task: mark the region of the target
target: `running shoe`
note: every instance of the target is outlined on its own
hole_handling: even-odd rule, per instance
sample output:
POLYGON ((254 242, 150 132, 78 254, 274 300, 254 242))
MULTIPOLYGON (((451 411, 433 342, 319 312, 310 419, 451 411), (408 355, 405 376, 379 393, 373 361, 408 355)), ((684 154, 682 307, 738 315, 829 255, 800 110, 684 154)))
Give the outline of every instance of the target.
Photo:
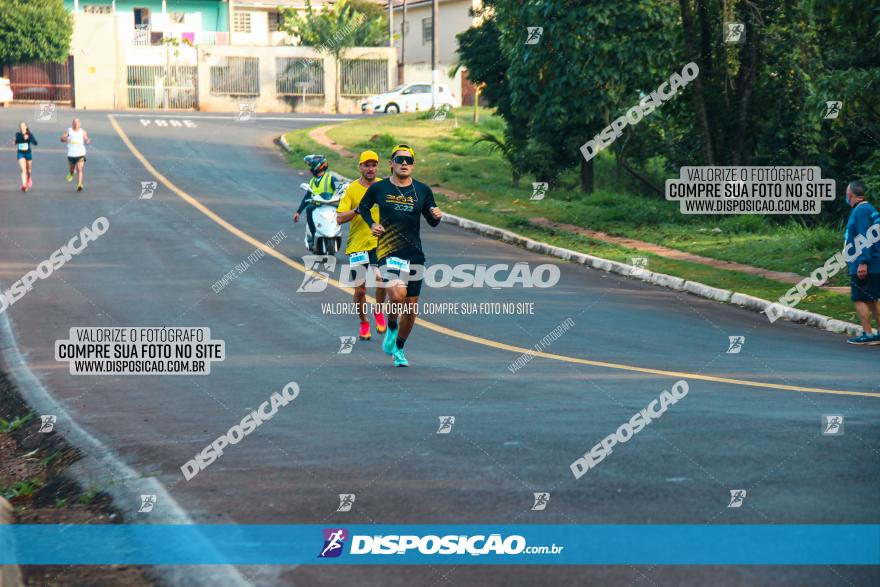
POLYGON ((370 326, 369 322, 360 322, 360 331, 359 336, 360 340, 371 340, 370 326))
POLYGON ((79 183, 77 187, 77 192, 79 192, 83 191, 84 187, 82 183, 79 183))
POLYGON ((67 174, 66 178, 67 182, 71 182, 74 176, 74 175, 72 172, 67 174))
POLYGON ((27 187, 26 185, 22 185, 21 188, 22 192, 26 192, 28 188, 27 187))
POLYGON ((32 186, 32 176, 29 176, 27 180, 27 187, 29 190, 32 186))
POLYGON ((383 334, 387 330, 387 326, 386 321, 384 315, 380 312, 374 313, 374 317, 376 324, 378 334, 383 334))
POLYGON ((867 345, 880 344, 880 342, 874 334, 863 333, 862 335, 848 339, 847 343, 855 345, 867 345))
POLYGON ((385 337, 383 343, 383 349, 385 353, 391 355, 396 347, 396 343, 398 330, 396 329, 387 328, 385 333, 385 337))
POLYGON ((408 367, 409 363, 404 353, 404 349, 396 348, 396 345, 391 355, 393 356, 394 362, 395 367, 408 367))

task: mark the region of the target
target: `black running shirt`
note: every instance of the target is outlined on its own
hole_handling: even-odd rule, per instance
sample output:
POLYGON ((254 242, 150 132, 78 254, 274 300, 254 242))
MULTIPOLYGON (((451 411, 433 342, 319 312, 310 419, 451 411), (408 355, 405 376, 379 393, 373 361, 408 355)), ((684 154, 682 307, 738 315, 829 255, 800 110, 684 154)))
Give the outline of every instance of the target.
POLYGON ((388 178, 375 183, 368 188, 358 207, 358 213, 370 227, 373 223, 370 211, 375 204, 379 210, 379 223, 385 228, 385 233, 378 238, 377 256, 379 260, 392 256, 418 264, 423 264, 425 259, 420 240, 420 215, 424 217, 431 226, 437 226, 440 221, 432 217, 430 209, 436 205, 432 191, 426 184, 413 180, 411 185, 406 187, 397 187, 388 178))

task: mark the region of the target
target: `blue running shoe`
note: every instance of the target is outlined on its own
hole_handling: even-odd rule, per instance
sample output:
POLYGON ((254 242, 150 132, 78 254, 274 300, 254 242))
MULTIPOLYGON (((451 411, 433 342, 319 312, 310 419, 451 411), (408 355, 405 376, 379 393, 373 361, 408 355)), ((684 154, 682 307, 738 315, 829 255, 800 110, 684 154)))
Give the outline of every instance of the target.
POLYGON ((855 345, 870 345, 877 344, 875 335, 866 333, 861 334, 863 335, 848 339, 847 343, 855 345))
POLYGON ((385 333, 383 344, 383 349, 386 354, 391 355, 396 347, 396 343, 398 330, 389 327, 385 333))
POLYGON ((397 367, 408 367, 409 363, 405 356, 403 349, 400 349, 395 347, 392 353, 392 357, 394 358, 394 365, 397 367))

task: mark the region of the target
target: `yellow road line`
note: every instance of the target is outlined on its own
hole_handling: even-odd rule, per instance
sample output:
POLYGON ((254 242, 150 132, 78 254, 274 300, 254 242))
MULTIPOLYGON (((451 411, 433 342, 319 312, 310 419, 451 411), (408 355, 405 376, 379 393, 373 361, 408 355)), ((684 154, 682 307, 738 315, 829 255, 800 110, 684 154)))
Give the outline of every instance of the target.
MULTIPOLYGON (((530 354, 534 356, 561 362, 683 379, 698 380, 757 388, 837 395, 880 397, 880 393, 850 391, 807 387, 739 379, 693 373, 646 368, 623 364, 591 360, 537 351, 476 336, 455 330, 418 318, 415 324, 443 335, 481 345, 518 354, 530 354)), ((218 215, 199 201, 175 185, 152 165, 134 145, 112 115, 107 114, 111 124, 130 151, 154 177, 171 191, 229 232, 292 268, 304 273, 310 271, 307 267, 291 259, 241 230, 218 215)), ((334 279, 328 278, 328 284, 352 295, 352 288, 344 286, 334 279)), ((366 297, 371 303, 375 302, 374 297, 366 297)))

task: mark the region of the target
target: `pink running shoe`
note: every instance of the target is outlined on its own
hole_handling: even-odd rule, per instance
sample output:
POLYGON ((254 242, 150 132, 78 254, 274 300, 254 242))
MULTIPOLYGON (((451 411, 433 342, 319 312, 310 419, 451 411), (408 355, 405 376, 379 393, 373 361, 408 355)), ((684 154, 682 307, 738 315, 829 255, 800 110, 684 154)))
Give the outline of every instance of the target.
POLYGON ((378 334, 384 334, 387 329, 386 321, 384 315, 380 312, 374 313, 374 318, 376 323, 377 329, 378 334))
POLYGON ((360 331, 359 336, 360 340, 371 340, 370 326, 368 321, 360 323, 360 331))

